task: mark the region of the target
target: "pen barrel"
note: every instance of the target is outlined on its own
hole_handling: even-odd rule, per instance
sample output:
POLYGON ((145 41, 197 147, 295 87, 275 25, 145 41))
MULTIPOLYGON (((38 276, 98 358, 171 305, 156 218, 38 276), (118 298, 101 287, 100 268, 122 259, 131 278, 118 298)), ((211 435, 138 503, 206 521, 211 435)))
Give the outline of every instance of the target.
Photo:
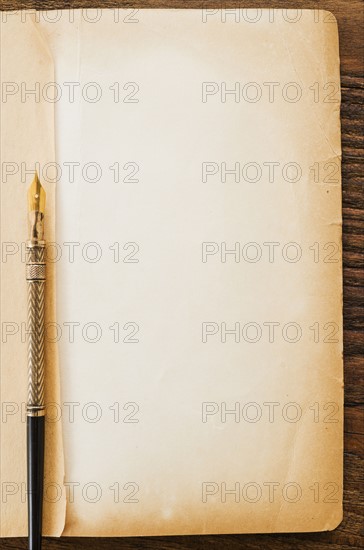
POLYGON ((45 415, 45 348, 44 344, 45 336, 45 245, 44 241, 28 241, 27 248, 26 276, 28 288, 28 324, 27 328, 28 336, 28 386, 27 415, 37 417, 45 415))

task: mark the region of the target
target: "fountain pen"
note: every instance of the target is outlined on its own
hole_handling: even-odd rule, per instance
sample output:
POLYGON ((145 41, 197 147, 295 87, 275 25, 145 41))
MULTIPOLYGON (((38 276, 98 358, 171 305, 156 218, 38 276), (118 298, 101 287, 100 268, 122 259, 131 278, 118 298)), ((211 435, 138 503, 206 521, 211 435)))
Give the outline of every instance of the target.
POLYGON ((45 370, 45 351, 44 347, 45 331, 45 248, 44 232, 45 192, 36 173, 28 192, 29 238, 26 244, 26 276, 28 291, 28 392, 26 412, 27 416, 27 460, 28 526, 29 550, 40 550, 42 542, 42 522, 43 500, 44 469, 45 425, 45 386, 44 382, 45 370))

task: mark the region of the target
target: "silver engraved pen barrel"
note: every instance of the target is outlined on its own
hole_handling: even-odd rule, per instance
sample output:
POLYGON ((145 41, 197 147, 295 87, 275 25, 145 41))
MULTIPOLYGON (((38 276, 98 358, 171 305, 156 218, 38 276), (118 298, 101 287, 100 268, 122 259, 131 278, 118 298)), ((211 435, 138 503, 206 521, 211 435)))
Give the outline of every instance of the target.
POLYGON ((44 375, 45 357, 44 342, 45 328, 44 324, 45 306, 45 256, 44 221, 45 193, 36 175, 29 190, 28 199, 30 237, 26 245, 27 258, 26 271, 26 277, 28 288, 28 387, 27 416, 43 416, 45 412, 44 391, 44 375))
POLYGON ((27 447, 28 493, 28 520, 29 550, 41 550, 44 471, 45 423, 45 267, 44 213, 45 209, 45 192, 36 173, 28 192, 28 206, 30 237, 26 244, 27 261, 26 266, 26 276, 28 291, 28 389, 27 406, 27 447))

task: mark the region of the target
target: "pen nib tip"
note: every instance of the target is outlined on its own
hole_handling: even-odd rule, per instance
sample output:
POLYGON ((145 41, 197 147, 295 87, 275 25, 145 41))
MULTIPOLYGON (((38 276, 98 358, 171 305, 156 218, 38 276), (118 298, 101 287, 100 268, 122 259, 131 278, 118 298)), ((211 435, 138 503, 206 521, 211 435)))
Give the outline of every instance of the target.
POLYGON ((46 195, 45 191, 40 182, 37 172, 35 172, 34 178, 29 188, 28 193, 28 205, 29 211, 36 211, 40 212, 44 214, 45 206, 45 199, 46 195))

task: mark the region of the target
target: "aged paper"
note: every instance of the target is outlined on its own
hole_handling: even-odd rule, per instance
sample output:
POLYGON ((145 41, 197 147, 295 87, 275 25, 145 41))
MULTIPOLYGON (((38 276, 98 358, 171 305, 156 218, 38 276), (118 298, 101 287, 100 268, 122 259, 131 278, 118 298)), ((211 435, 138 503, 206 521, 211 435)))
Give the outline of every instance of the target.
MULTIPOLYGON (((337 25, 328 12, 270 10, 88 10, 38 13, 34 24, 12 15, 12 37, 1 31, 8 45, 22 34, 24 63, 36 28, 43 41, 44 55, 52 54, 56 77, 45 75, 53 85, 40 85, 48 104, 40 108, 49 125, 55 108, 56 164, 54 174, 46 165, 53 156, 50 135, 40 132, 41 153, 13 149, 3 158, 40 158, 40 176, 56 183, 56 233, 51 264, 57 271, 57 319, 48 338, 58 344, 61 393, 49 409, 54 431, 62 427, 65 471, 63 483, 56 468, 50 489, 60 492, 47 533, 75 536, 104 536, 307 531, 334 529, 342 517, 342 278, 341 267, 340 88, 337 25)), ((1 264, 5 275, 1 294, 7 318, 25 318, 23 281, 17 262, 1 264), (9 294, 21 297, 17 312, 9 294)), ((3 399, 21 400, 25 346, 9 338, 4 348, 4 362, 19 377, 17 381, 2 370, 3 399)), ((8 462, 5 476, 22 478, 23 425, 7 433, 2 424, 2 447, 9 456, 16 444, 20 450, 12 468, 8 462)), ((25 534, 25 515, 20 525, 16 516, 25 507, 9 497, 2 511, 6 518, 3 534, 25 534)), ((2 181, 2 205, 15 217, 26 185, 11 178, 17 201, 2 181)), ((26 222, 7 224, 6 214, 1 221, 7 240, 22 240, 26 222)), ((4 104, 10 115, 20 105, 16 93, 4 104)), ((61 444, 52 442, 53 459, 63 464, 61 444)), ((13 80, 35 84, 28 65, 26 76, 12 75, 13 80)), ((17 141, 22 129, 8 125, 8 131, 17 141)), ((24 108, 35 108, 29 99, 24 108)))
MULTIPOLYGON (((19 17, 3 13, 0 29, 1 47, 1 114, 0 125, 1 193, 1 354, 0 387, 1 411, 0 434, 0 475, 1 481, 0 536, 23 536, 27 531, 26 479, 26 428, 25 405, 27 390, 27 345, 26 340, 27 318, 27 291, 25 279, 25 242, 28 238, 27 213, 27 191, 37 166, 42 166, 55 160, 54 105, 37 94, 37 90, 54 80, 54 68, 51 53, 31 15, 23 25, 19 17)), ((64 463, 61 424, 47 422, 46 429, 45 485, 49 488, 50 501, 44 509, 44 532, 56 535, 61 533, 64 522, 66 498, 62 495, 55 497, 57 486, 63 484, 64 474, 64 463)), ((48 340, 46 350, 46 399, 47 403, 60 402, 57 345, 48 340)), ((55 240, 55 185, 42 173, 42 182, 47 192, 46 237, 50 242, 55 240)), ((48 324, 55 323, 55 264, 47 264, 46 305, 46 320, 48 324)))

